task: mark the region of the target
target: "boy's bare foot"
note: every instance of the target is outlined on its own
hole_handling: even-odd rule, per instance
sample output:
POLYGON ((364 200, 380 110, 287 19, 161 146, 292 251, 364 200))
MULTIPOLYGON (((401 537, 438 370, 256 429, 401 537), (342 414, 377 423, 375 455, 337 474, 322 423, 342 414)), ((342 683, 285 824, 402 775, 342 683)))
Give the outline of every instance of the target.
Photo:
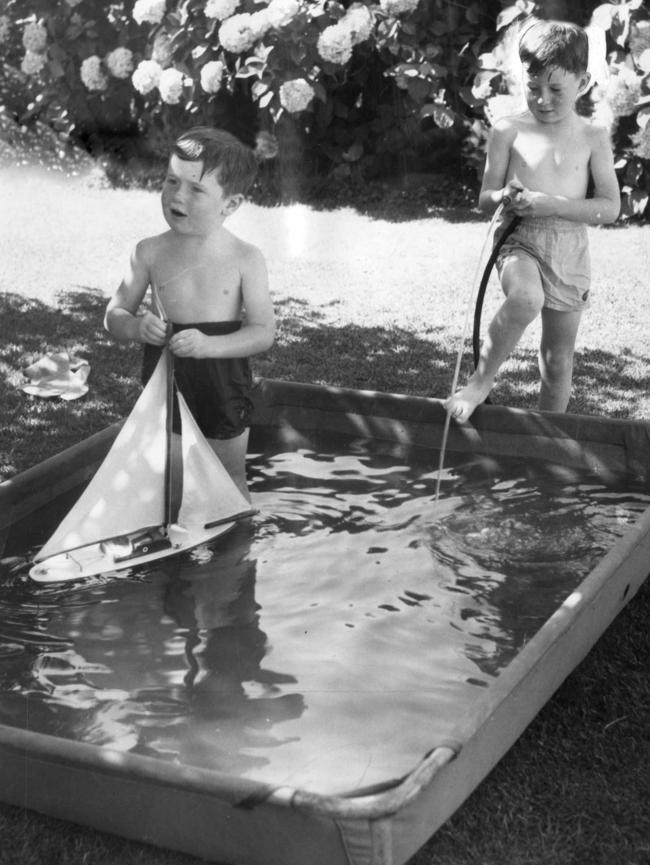
POLYGON ((481 380, 473 380, 471 377, 467 385, 445 401, 444 406, 446 410, 454 419, 460 423, 466 422, 473 413, 477 406, 483 403, 489 394, 492 386, 492 382, 485 382, 481 380))

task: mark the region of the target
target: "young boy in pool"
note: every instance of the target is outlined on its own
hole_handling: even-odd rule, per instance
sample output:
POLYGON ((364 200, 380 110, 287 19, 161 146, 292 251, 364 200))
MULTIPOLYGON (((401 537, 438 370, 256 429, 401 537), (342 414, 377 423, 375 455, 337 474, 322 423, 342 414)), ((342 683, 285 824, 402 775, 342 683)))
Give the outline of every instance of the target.
POLYGON ((466 385, 446 401, 446 409, 454 419, 463 423, 488 396, 500 367, 515 347, 529 324, 541 313, 541 339, 539 357, 541 382, 539 409, 565 412, 570 395, 575 341, 582 313, 589 305, 590 268, 586 225, 612 223, 619 214, 620 200, 608 132, 576 114, 575 102, 588 86, 588 43, 585 31, 574 24, 538 20, 525 30, 519 44, 527 111, 496 122, 488 142, 485 170, 478 205, 487 214, 504 204, 502 221, 495 231, 495 239, 514 215, 522 219, 500 250, 497 265, 505 300, 490 325, 476 369, 466 385), (593 197, 586 197, 590 180, 593 185, 593 197))
POLYGON ((144 344, 143 380, 150 378, 165 343, 175 356, 175 376, 179 388, 204 435, 243 494, 248 498, 245 465, 251 410, 249 394, 252 382, 248 357, 268 349, 274 341, 275 323, 265 262, 259 249, 239 239, 224 227, 224 220, 238 209, 258 170, 256 153, 237 138, 219 129, 197 127, 181 135, 173 146, 161 195, 163 215, 170 229, 161 234, 141 240, 132 253, 128 270, 106 310, 105 328, 119 341, 135 340, 144 344), (151 287, 153 311, 139 312, 140 304, 151 287))

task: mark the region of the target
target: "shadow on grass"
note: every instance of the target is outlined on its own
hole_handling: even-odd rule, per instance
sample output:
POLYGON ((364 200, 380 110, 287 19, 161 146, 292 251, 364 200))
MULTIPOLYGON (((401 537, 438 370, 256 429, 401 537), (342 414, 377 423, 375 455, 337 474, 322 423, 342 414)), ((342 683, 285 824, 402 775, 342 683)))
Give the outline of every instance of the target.
MULTIPOLYGON (((140 346, 114 342, 102 328, 106 297, 91 288, 80 288, 58 297, 56 307, 9 292, 0 297, 0 312, 5 336, 0 347, 0 398, 4 413, 0 434, 0 478, 5 479, 83 439, 128 414, 139 394, 140 346), (84 358, 90 363, 89 394, 78 400, 45 399, 24 394, 19 385, 24 382, 21 370, 44 353, 64 350, 84 358)), ((418 334, 403 328, 353 324, 338 325, 331 323, 329 306, 313 307, 303 300, 287 298, 277 303, 278 333, 272 350, 253 359, 253 371, 258 377, 440 398, 448 397, 457 356, 458 335, 439 325, 418 334)), ((650 388, 650 359, 629 354, 618 355, 598 349, 582 352, 576 359, 574 394, 569 408, 572 412, 622 417, 641 417, 647 411, 650 388)), ((535 354, 530 351, 515 354, 514 367, 505 370, 492 396, 492 403, 534 409, 537 400, 538 378, 535 354)), ((465 381, 472 365, 468 345, 460 380, 465 381)))
MULTIPOLYGON (((598 349, 588 349, 576 353, 574 366, 573 387, 568 409, 570 413, 623 418, 647 419, 650 415, 650 355, 644 356, 628 353, 618 354, 598 349)), ((535 408, 539 386, 539 376, 536 351, 520 351, 514 355, 516 370, 505 368, 492 395, 492 403, 523 408, 535 408)))
MULTIPOLYGON (((427 328, 423 335, 401 328, 391 328, 353 324, 338 326, 328 323, 327 308, 310 307, 306 301, 288 298, 277 303, 278 333, 275 345, 266 355, 256 360, 256 371, 264 377, 431 397, 445 399, 449 394, 458 352, 458 334, 442 326, 427 328)), ((650 358, 628 354, 616 354, 598 349, 588 349, 576 354, 573 397, 570 406, 571 412, 624 418, 642 416, 647 404, 650 387, 650 358)), ((531 409, 536 407, 539 384, 536 352, 532 350, 517 350, 509 368, 505 368, 491 397, 494 404, 531 409)), ((463 383, 472 370, 471 347, 467 343, 459 380, 463 383)))
POLYGON ((289 298, 276 303, 278 326, 276 341, 270 352, 255 360, 256 373, 263 377, 343 387, 401 393, 423 396, 446 396, 457 347, 452 340, 445 342, 446 332, 442 326, 429 328, 424 336, 415 334, 403 328, 352 324, 340 326, 328 322, 327 307, 311 307, 306 301, 289 298))

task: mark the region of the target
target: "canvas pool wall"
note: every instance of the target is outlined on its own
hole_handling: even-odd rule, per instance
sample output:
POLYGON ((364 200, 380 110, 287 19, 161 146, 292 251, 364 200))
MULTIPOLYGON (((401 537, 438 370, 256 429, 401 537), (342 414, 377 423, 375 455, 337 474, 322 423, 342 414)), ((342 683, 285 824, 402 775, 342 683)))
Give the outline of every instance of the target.
MULTIPOLYGON (((153 759, 5 726, 0 727, 0 757, 3 767, 0 796, 3 801, 128 837, 191 853, 214 861, 255 865, 338 865, 386 865, 406 862, 465 799, 502 756, 647 577, 650 554, 650 511, 644 513, 495 681, 444 746, 432 741, 430 753, 410 774, 382 790, 350 790, 346 796, 328 797, 287 787, 261 784, 210 771, 161 763, 153 759)), ((315 432, 437 450, 441 441, 445 415, 439 401, 265 381, 257 388, 257 420, 250 447, 276 439, 291 448, 308 446, 315 432)), ((627 471, 650 489, 650 427, 643 423, 482 407, 470 425, 450 428, 450 450, 547 459, 559 466, 588 467, 604 477, 627 471)), ((114 426, 0 486, 0 531, 4 549, 11 549, 13 526, 20 524, 36 544, 45 532, 43 524, 92 475, 116 434, 114 426)))

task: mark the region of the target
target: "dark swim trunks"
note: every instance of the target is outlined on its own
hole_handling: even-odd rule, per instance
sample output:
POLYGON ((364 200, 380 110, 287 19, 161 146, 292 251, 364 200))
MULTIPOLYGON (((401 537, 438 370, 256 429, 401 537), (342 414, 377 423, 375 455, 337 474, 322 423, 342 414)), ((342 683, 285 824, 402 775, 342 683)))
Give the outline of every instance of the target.
MULTIPOLYGON (((204 436, 216 439, 229 439, 238 436, 250 425, 252 413, 252 403, 249 396, 252 385, 252 376, 247 358, 201 359, 174 356, 174 374, 177 385, 204 436)), ((209 336, 229 334, 240 329, 242 323, 238 321, 172 324, 173 332, 194 328, 209 336)), ((142 371, 142 380, 144 385, 151 376, 161 355, 162 347, 145 344, 142 371)), ((174 432, 180 432, 180 418, 176 407, 174 413, 174 432)))

